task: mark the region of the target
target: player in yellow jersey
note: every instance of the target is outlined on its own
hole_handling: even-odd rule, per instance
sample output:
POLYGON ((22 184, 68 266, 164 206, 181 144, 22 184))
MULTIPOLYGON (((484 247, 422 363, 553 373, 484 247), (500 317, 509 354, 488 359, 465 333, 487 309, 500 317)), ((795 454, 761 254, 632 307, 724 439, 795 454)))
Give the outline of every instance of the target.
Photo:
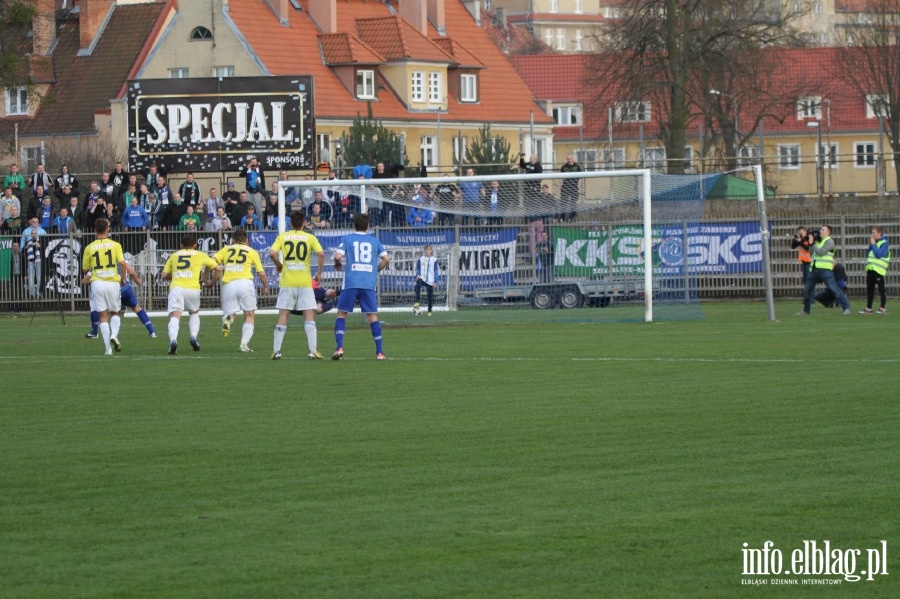
POLYGON ((182 312, 186 310, 189 314, 189 340, 194 351, 200 351, 200 345, 197 339, 200 327, 199 311, 200 307, 201 276, 205 269, 214 270, 217 264, 212 258, 196 249, 197 242, 193 235, 187 234, 182 237, 181 249, 170 255, 163 269, 162 279, 171 281, 167 309, 169 315, 168 332, 170 341, 169 354, 174 356, 177 351, 177 340, 182 312))
POLYGON ((317 305, 312 284, 313 279, 320 283, 324 265, 325 254, 319 242, 314 235, 304 231, 305 217, 301 210, 291 214, 291 229, 278 236, 270 249, 270 256, 275 265, 276 271, 280 273, 280 287, 276 305, 279 310, 279 317, 275 328, 272 360, 281 360, 281 348, 291 310, 301 310, 304 315, 304 327, 307 338, 310 359, 324 359, 317 349, 317 332, 314 317, 317 305), (317 257, 317 271, 315 275, 311 275, 311 260, 314 253, 317 257))
POLYGON ((242 229, 237 229, 232 236, 232 244, 219 250, 213 258, 218 264, 212 280, 207 283, 207 287, 212 287, 218 279, 222 278, 223 335, 228 336, 234 316, 239 310, 243 311, 244 321, 239 349, 243 353, 251 353, 249 346, 255 327, 255 312, 257 308, 257 297, 253 279, 255 271, 263 285, 262 294, 268 293, 268 282, 258 252, 248 245, 248 234, 242 229))
POLYGON ((110 226, 108 219, 100 218, 95 223, 95 231, 97 238, 85 248, 82 261, 83 274, 90 272, 90 309, 98 312, 100 321, 99 328, 105 347, 105 355, 112 355, 112 348, 121 352, 121 345, 117 339, 118 329, 118 319, 116 319, 116 330, 112 330, 110 324, 110 314, 117 314, 121 309, 120 287, 125 283, 125 274, 129 275, 136 285, 141 285, 141 278, 125 260, 121 245, 108 237, 110 226))

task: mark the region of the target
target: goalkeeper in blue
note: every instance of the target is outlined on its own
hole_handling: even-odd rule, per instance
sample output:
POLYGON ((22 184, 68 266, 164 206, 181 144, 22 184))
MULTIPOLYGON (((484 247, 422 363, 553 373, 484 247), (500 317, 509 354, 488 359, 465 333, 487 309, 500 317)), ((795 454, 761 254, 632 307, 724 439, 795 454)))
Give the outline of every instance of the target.
POLYGON ((353 218, 354 232, 345 236, 339 244, 334 256, 335 271, 344 271, 344 281, 343 288, 338 298, 337 313, 334 328, 336 343, 336 349, 332 356, 332 360, 340 360, 344 353, 345 320, 348 313, 352 312, 358 300, 361 312, 366 315, 376 347, 376 359, 382 361, 386 359, 383 352, 381 327, 377 314, 377 300, 375 290, 379 272, 388 266, 390 259, 387 251, 377 238, 367 233, 369 225, 369 220, 367 214, 356 214, 353 218), (346 265, 342 265, 342 259, 346 255, 346 265))

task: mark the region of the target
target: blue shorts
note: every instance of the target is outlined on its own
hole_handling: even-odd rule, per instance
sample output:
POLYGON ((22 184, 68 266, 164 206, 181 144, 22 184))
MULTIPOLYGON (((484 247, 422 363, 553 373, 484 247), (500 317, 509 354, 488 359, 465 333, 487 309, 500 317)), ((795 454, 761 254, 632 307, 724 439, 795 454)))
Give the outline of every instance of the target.
POLYGON ((339 295, 337 305, 338 310, 349 313, 353 312, 357 299, 359 300, 360 310, 364 313, 377 313, 377 298, 374 290, 368 289, 344 288, 339 295))
POLYGON ((139 303, 133 288, 130 284, 121 287, 120 293, 121 301, 123 307, 132 308, 136 307, 139 303))

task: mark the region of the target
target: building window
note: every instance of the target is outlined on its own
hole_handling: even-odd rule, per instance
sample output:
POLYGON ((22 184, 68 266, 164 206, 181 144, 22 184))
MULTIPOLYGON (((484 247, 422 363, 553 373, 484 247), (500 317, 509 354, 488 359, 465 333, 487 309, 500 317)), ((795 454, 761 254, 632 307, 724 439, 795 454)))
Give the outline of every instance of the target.
POLYGON ((212 32, 207 28, 202 26, 198 26, 191 32, 190 37, 190 41, 199 41, 212 40, 213 38, 212 32))
POLYGON ((761 157, 760 149, 758 145, 752 146, 743 146, 739 149, 738 158, 738 162, 739 166, 752 166, 750 165, 760 164, 760 155, 761 157))
POLYGON ((823 6, 822 2, 815 2, 813 5, 813 13, 817 15, 819 15, 823 14, 823 6))
POLYGON ((625 160, 626 154, 624 148, 614 148, 611 150, 602 150, 603 168, 605 170, 621 169, 625 167, 625 160))
POLYGON ((694 148, 691 146, 685 146, 683 155, 684 161, 684 171, 687 172, 694 168, 694 148))
POLYGON ((356 97, 359 99, 370 99, 375 98, 375 77, 374 70, 369 70, 361 69, 357 71, 356 78, 356 97))
POLYGON ((651 106, 649 102, 621 102, 616 104, 615 109, 615 117, 617 122, 622 123, 633 123, 650 122, 651 118, 651 106))
POLYGON ((876 144, 873 142, 857 142, 854 144, 855 152, 855 166, 859 168, 874 168, 876 164, 876 144))
POLYGON ((549 0, 549 7, 548 11, 551 13, 557 13, 559 9, 558 2, 558 0, 549 0))
POLYGON ((552 111, 552 116, 558 125, 581 125, 581 111, 579 105, 554 105, 552 111))
POLYGON ((661 171, 666 169, 666 153, 665 148, 648 148, 644 150, 642 158, 643 166, 645 168, 661 171))
POLYGON ((544 30, 544 41, 547 46, 553 47, 554 37, 554 30, 549 28, 544 30))
POLYGON ((557 29, 556 38, 557 42, 556 45, 556 49, 560 51, 566 51, 566 40, 565 29, 560 28, 557 29))
POLYGON ((796 170, 800 168, 800 144, 784 144, 778 146, 778 164, 780 169, 791 170, 796 170))
POLYGON ((820 119, 822 115, 821 109, 822 105, 822 101, 821 97, 815 96, 799 98, 797 104, 797 118, 801 120, 813 118, 820 119))
POLYGON ((443 93, 442 77, 440 72, 433 71, 428 73, 428 100, 432 103, 442 103, 444 95, 443 93))
POLYGON ((319 133, 317 136, 317 161, 326 161, 326 154, 329 161, 335 161, 333 156, 331 156, 331 138, 330 134, 319 133))
POLYGON ((581 52, 584 51, 584 31, 581 29, 577 29, 575 32, 575 38, 573 41, 574 50, 577 52, 581 52))
POLYGON ((170 78, 174 79, 183 78, 189 78, 189 68, 173 68, 169 70, 169 74, 170 78))
POLYGON ((24 115, 28 115, 28 95, 27 88, 23 87, 17 87, 19 88, 8 89, 6 92, 7 96, 6 109, 7 116, 24 115))
POLYGON ((477 102, 477 80, 476 75, 470 74, 462 74, 460 82, 460 101, 465 102, 477 102))
POLYGON ((817 166, 821 156, 823 167, 827 169, 836 169, 838 166, 838 143, 827 144, 823 143, 819 148, 819 153, 816 157, 817 166))
POLYGON ((455 164, 461 164, 466 161, 466 154, 467 138, 464 136, 458 136, 452 138, 453 146, 453 158, 455 164))
POLYGON ((416 102, 424 102, 425 98, 424 85, 424 72, 420 71, 413 71, 411 74, 411 101, 416 102))
POLYGON ((576 164, 577 163, 582 166, 583 170, 588 171, 595 171, 598 167, 598 154, 597 150, 589 149, 591 150, 579 150, 574 152, 576 164))
POLYGON ((423 166, 434 166, 436 162, 436 137, 426 136, 422 136, 421 141, 421 162, 423 166))
POLYGON ((890 107, 888 97, 883 94, 870 94, 866 96, 866 118, 871 119, 888 116, 890 107))
POLYGON ((223 78, 234 77, 235 73, 234 66, 218 66, 214 68, 214 76, 218 78, 223 78))
POLYGON ((574 13, 579 14, 583 13, 583 0, 574 0, 574 8, 573 6, 574 13))
POLYGON ((539 138, 535 138, 533 141, 533 151, 539 158, 542 163, 547 162, 552 159, 549 154, 549 145, 547 139, 539 138))

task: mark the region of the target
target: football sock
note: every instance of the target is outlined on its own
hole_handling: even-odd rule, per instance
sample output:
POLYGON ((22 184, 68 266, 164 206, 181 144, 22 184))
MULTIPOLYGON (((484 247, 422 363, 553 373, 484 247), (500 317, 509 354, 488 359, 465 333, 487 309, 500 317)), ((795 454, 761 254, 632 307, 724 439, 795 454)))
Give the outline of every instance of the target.
POLYGON ((370 323, 370 327, 373 338, 375 342, 376 348, 376 353, 383 353, 382 346, 382 332, 380 322, 376 320, 375 322, 370 323))
POLYGON ((343 343, 345 330, 345 318, 337 318, 334 325, 334 329, 336 344, 336 348, 339 349, 343 347, 343 343))
POLYGON ((100 322, 99 317, 99 312, 92 310, 90 313, 91 331, 95 336, 98 332, 99 322, 100 322))
POLYGON ((199 313, 189 314, 189 332, 191 337, 195 338, 199 335, 200 325, 200 318, 199 313))
POLYGON ((142 309, 137 315, 140 321, 147 329, 150 334, 155 334, 155 330, 146 311, 142 309))
POLYGON ((248 345, 254 333, 255 325, 251 323, 244 323, 242 326, 242 330, 241 345, 248 345))
POLYGON ((180 318, 170 317, 168 325, 168 335, 171 343, 173 343, 177 341, 180 323, 180 318))
POLYGON ((110 331, 110 327, 108 322, 99 322, 99 330, 103 340, 106 351, 111 349, 110 340, 111 336, 110 331))
POLYGON ((278 353, 281 349, 283 340, 287 330, 287 326, 276 325, 275 329, 274 338, 274 343, 273 350, 278 353))
POLYGON ((306 335, 308 343, 308 348, 310 352, 316 351, 317 347, 317 330, 315 321, 305 321, 304 328, 306 335))
POLYGON ((115 314, 110 317, 110 334, 111 338, 117 338, 120 329, 121 323, 121 317, 117 314, 115 314))

